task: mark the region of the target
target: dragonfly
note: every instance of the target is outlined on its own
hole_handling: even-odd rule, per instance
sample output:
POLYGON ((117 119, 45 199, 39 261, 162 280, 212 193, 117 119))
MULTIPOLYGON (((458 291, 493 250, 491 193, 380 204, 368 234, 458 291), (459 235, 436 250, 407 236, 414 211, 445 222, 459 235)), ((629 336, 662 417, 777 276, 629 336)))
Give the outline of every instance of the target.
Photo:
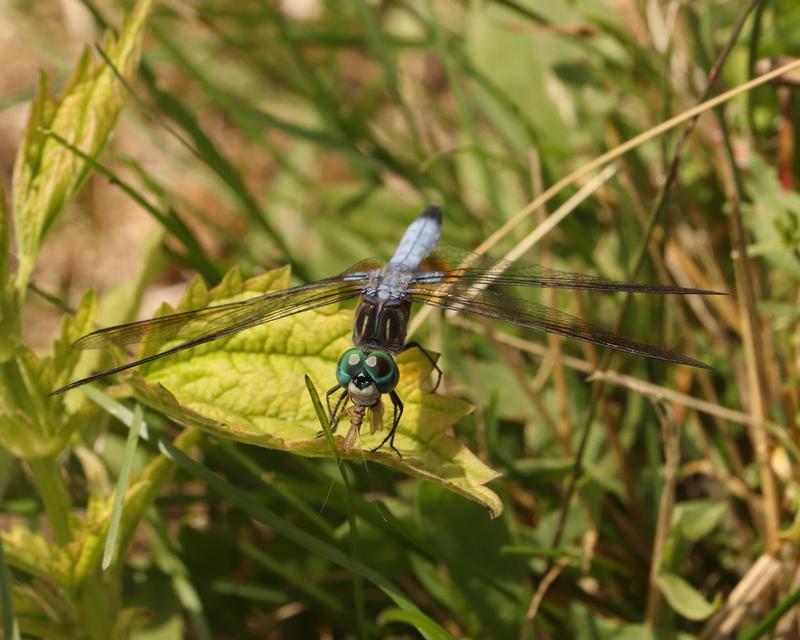
POLYGON ((77 340, 73 346, 78 349, 98 349, 127 346, 150 341, 179 342, 155 354, 96 373, 56 389, 51 396, 132 368, 263 324, 357 298, 351 347, 343 353, 336 366, 336 384, 325 394, 332 430, 347 412, 357 432, 367 412, 371 414, 373 431, 383 423, 383 396, 389 396, 393 409, 392 423, 376 450, 387 444, 399 455, 393 441, 405 406, 396 391, 400 375, 394 356, 416 347, 431 362, 439 377, 432 391, 437 389, 442 373, 432 355, 415 341, 406 341, 413 304, 422 304, 522 326, 661 361, 709 369, 708 364, 674 351, 643 343, 593 325, 568 313, 505 293, 500 287, 530 287, 609 292, 634 292, 656 294, 715 294, 719 292, 665 285, 620 282, 583 274, 560 271, 529 263, 493 259, 454 247, 438 246, 442 225, 441 207, 431 204, 408 226, 388 264, 374 258, 362 260, 336 276, 239 301, 100 329, 77 340))

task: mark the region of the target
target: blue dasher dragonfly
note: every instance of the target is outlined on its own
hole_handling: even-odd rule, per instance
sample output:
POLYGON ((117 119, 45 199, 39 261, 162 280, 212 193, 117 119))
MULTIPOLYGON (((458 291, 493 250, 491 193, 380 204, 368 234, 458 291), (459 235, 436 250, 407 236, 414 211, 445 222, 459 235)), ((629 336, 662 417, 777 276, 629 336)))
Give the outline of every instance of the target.
POLYGON ((619 282, 522 263, 487 258, 454 247, 438 246, 442 223, 440 207, 430 204, 406 231, 388 264, 373 258, 361 261, 337 276, 240 301, 101 329, 76 340, 75 349, 94 349, 118 347, 151 341, 181 341, 176 345, 151 356, 118 366, 70 383, 52 392, 58 394, 137 366, 261 325, 328 305, 359 298, 354 318, 353 346, 342 355, 336 368, 337 384, 328 391, 326 397, 331 424, 334 429, 344 412, 350 412, 352 426, 357 432, 368 409, 373 413, 373 430, 382 424, 383 408, 381 397, 388 394, 394 408, 391 428, 376 450, 388 443, 395 452, 394 437, 403 412, 403 403, 395 390, 400 376, 394 356, 409 348, 419 348, 442 377, 434 359, 419 343, 406 341, 412 305, 418 303, 512 323, 646 357, 695 367, 710 368, 705 363, 673 351, 642 343, 592 325, 583 320, 543 305, 518 299, 495 289, 501 286, 550 288, 613 292, 637 292, 663 294, 714 294, 718 292, 670 286, 619 282))

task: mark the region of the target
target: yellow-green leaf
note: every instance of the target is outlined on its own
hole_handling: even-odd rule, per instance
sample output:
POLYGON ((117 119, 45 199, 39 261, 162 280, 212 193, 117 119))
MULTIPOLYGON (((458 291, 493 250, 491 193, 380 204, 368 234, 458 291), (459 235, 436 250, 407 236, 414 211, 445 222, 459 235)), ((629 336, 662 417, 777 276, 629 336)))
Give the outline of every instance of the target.
POLYGON ((9 273, 10 239, 10 233, 5 188, 2 182, 0 182, 0 285, 4 290, 9 273))
MULTIPOLYGON (((327 389, 335 384, 335 367, 340 356, 351 344, 353 312, 332 306, 286 318, 152 362, 129 376, 138 400, 180 421, 219 436, 307 456, 329 456, 333 454, 324 438, 318 437, 320 426, 303 381, 307 373, 319 389, 327 389)), ((487 507, 493 516, 502 512, 502 502, 485 484, 498 476, 448 432, 454 423, 473 410, 465 401, 426 392, 425 387, 432 365, 421 353, 412 349, 396 358, 401 372, 397 392, 406 406, 395 440, 402 459, 387 446, 376 452, 370 451, 384 438, 393 418, 390 402, 386 408, 382 428, 370 435, 369 419, 365 420, 357 447, 346 451, 342 445, 350 424, 342 423, 336 438, 342 457, 374 460, 412 475, 439 483, 487 507)), ((199 279, 192 283, 177 311, 235 301, 288 287, 289 270, 281 269, 243 283, 237 270, 230 271, 220 286, 209 292, 199 279)), ((170 345, 149 341, 140 355, 152 355, 170 345)))
POLYGON ((19 525, 12 525, 1 533, 7 562, 10 566, 31 576, 36 576, 58 581, 59 577, 51 574, 51 564, 57 552, 57 548, 49 543, 44 537, 30 530, 27 526, 19 525))
POLYGON ((24 345, 15 345, 11 358, 4 362, 0 358, 0 445, 19 457, 31 459, 57 455, 66 445, 73 432, 85 423, 85 415, 65 411, 63 396, 48 397, 49 392, 57 386, 56 381, 65 381, 70 378, 81 354, 70 346, 73 341, 90 330, 95 309, 95 295, 90 291, 83 298, 74 316, 63 319, 61 337, 55 342, 53 356, 41 358, 24 345))
POLYGON ((123 26, 117 39, 108 33, 103 43, 103 49, 114 68, 92 55, 89 49, 84 51, 58 100, 53 99, 49 78, 41 73, 38 93, 32 104, 27 128, 15 161, 13 184, 13 206, 19 263, 16 279, 16 287, 20 297, 26 288, 44 237, 64 207, 77 193, 90 173, 91 165, 50 137, 48 132, 52 131, 91 157, 97 157, 105 145, 127 96, 124 82, 116 74, 127 80, 131 78, 138 64, 140 49, 146 23, 152 8, 152 0, 141 0, 123 26))
POLYGON ((6 195, 4 187, 0 182, 0 362, 6 362, 13 354, 14 348, 18 342, 20 327, 19 311, 16 296, 13 295, 13 288, 9 283, 10 237, 10 223, 6 203, 6 195))
MULTIPOLYGON (((94 495, 90 496, 85 518, 75 524, 73 542, 58 548, 51 561, 51 570, 59 577, 61 586, 68 589, 78 589, 86 579, 95 573, 101 562, 104 544, 110 527, 114 500, 114 494, 104 498, 94 495)), ((160 455, 149 463, 141 475, 131 482, 125 494, 116 546, 120 550, 111 566, 116 568, 125 560, 123 550, 128 546, 143 515, 152 505, 158 494, 171 477, 176 467, 166 456, 160 455)), ((196 445, 203 434, 193 429, 187 429, 180 434, 174 443, 176 447, 185 451, 196 445)))

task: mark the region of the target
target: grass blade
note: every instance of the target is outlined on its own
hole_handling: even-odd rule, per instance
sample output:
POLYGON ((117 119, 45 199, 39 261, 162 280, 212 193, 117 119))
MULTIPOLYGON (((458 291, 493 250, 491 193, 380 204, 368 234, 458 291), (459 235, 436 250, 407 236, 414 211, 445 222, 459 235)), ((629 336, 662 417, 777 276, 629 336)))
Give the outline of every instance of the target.
MULTIPOLYGON (((206 482, 208 486, 227 500, 230 504, 235 505, 251 517, 264 524, 308 551, 361 576, 379 588, 403 610, 421 616, 425 615, 399 588, 385 578, 382 574, 359 561, 355 560, 337 548, 306 532, 253 500, 241 490, 227 482, 190 457, 167 441, 162 440, 159 444, 160 450, 188 473, 206 482)), ((430 626, 419 631, 427 638, 448 638, 452 637, 438 623, 426 616, 430 626), (434 635, 427 629, 434 630, 438 635, 434 635)))
MULTIPOLYGON (((333 428, 326 415, 318 393, 310 377, 306 374, 305 382, 317 416, 329 445, 337 462, 337 466, 346 489, 347 503, 347 514, 350 531, 351 553, 355 560, 359 561, 359 540, 357 522, 353 502, 353 490, 335 443, 333 435, 333 428)), ((356 606, 356 615, 359 633, 362 638, 366 638, 366 623, 364 599, 364 590, 362 578, 357 574, 353 574, 353 582, 354 598, 356 606)))
POLYGON ((125 446, 123 462, 118 479, 108 532, 106 539, 101 566, 103 570, 107 570, 113 561, 120 521, 122 516, 124 497, 127 489, 139 435, 140 428, 144 427, 142 406, 137 403, 134 409, 133 416, 125 446))

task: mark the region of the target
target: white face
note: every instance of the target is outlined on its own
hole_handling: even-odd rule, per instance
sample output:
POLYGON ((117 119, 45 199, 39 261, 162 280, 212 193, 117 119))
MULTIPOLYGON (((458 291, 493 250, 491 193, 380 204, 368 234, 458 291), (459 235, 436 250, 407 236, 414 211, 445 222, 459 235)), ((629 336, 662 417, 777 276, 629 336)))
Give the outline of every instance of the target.
POLYGON ((351 381, 347 388, 349 396, 355 405, 370 407, 375 405, 378 401, 381 395, 374 383, 369 384, 366 388, 360 389, 351 381))

